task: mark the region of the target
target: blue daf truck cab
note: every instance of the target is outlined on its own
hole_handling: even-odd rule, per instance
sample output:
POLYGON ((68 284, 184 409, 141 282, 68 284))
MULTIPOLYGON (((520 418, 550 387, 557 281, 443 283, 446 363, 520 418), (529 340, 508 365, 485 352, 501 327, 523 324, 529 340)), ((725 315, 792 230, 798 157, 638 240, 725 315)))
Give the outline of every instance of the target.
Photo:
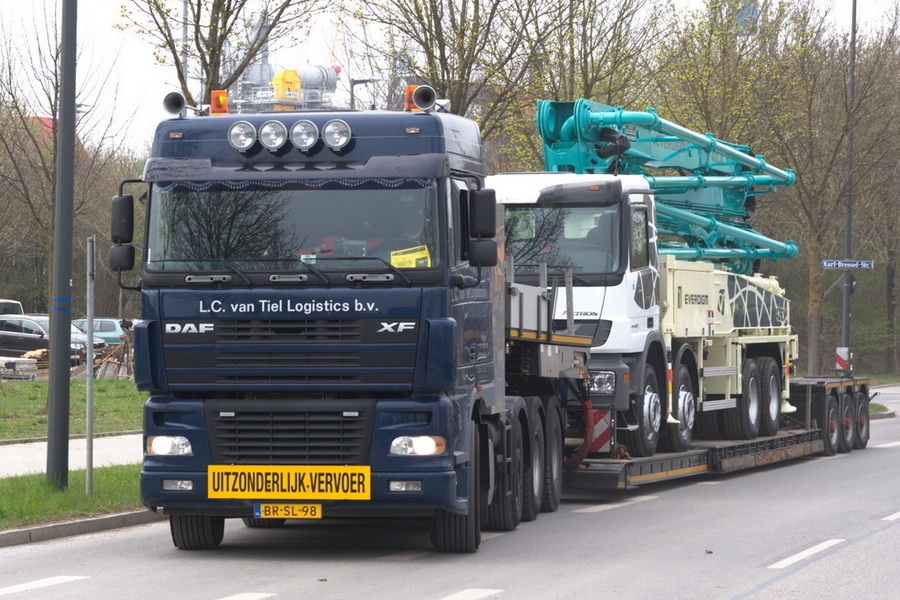
POLYGON ((553 495, 543 509, 555 509, 561 483, 561 414, 556 400, 508 401, 503 385, 503 331, 494 317, 504 293, 493 273, 498 260, 497 215, 493 192, 484 189, 482 147, 477 125, 466 118, 425 109, 420 112, 351 111, 222 115, 171 119, 160 123, 141 179, 124 181, 112 203, 112 243, 109 260, 123 287, 140 292, 142 313, 135 334, 135 384, 150 395, 144 409, 145 456, 141 476, 142 503, 169 515, 174 545, 184 549, 211 549, 221 544, 225 518, 240 518, 250 527, 278 526, 291 519, 397 512, 433 515, 432 542, 442 552, 471 552, 478 548, 482 521, 508 530, 520 521, 524 496, 527 514, 541 509, 544 477, 550 477, 553 495), (135 195, 145 211, 139 276, 123 277, 136 263, 135 195), (537 420, 551 423, 553 468, 543 466, 544 441, 529 433, 537 420))

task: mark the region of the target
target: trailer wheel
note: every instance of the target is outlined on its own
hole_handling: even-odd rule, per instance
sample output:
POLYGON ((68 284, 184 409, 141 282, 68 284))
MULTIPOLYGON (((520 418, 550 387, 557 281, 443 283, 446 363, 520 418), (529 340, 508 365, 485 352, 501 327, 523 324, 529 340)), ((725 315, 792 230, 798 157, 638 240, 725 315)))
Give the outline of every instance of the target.
POLYGON ((760 373, 760 393, 762 410, 759 434, 763 436, 773 436, 778 433, 781 410, 781 400, 782 388, 780 370, 777 361, 770 357, 761 357, 758 362, 758 366, 760 373))
POLYGON ((266 518, 244 517, 243 516, 242 521, 245 526, 249 528, 277 528, 282 527, 285 523, 287 519, 279 518, 266 518))
POLYGON ((545 436, 546 449, 544 459, 544 481, 543 486, 544 492, 540 508, 542 512, 557 512, 561 498, 563 483, 563 447, 564 441, 561 422, 557 403, 553 401, 549 403, 546 417, 545 436))
POLYGON ((847 393, 840 394, 840 431, 841 435, 838 444, 838 451, 841 453, 848 453, 853 449, 855 442, 855 435, 857 415, 856 404, 852 395, 847 393))
POLYGON ((504 457, 508 464, 504 466, 498 466, 498 470, 509 472, 508 477, 502 475, 498 478, 504 485, 498 488, 491 502, 488 506, 487 521, 487 528, 491 530, 504 531, 513 531, 521 521, 524 501, 524 441, 522 428, 518 416, 513 415, 511 419, 510 429, 512 456, 504 457))
POLYGON ((531 433, 528 446, 527 457, 527 463, 524 470, 522 520, 527 522, 535 520, 541 508, 544 491, 545 453, 544 424, 539 415, 535 415, 534 421, 531 425, 531 433))
POLYGON ((857 412, 856 411, 854 449, 862 449, 866 448, 870 435, 870 427, 869 398, 865 392, 855 392, 855 396, 857 412))
POLYGON ((746 359, 743 364, 743 380, 742 393, 737 399, 737 406, 724 411, 723 419, 726 434, 729 439, 740 439, 745 440, 754 439, 759 435, 760 417, 760 378, 758 366, 754 359, 746 359))
POLYGON ((673 408, 673 417, 680 422, 666 425, 666 435, 661 441, 664 450, 674 452, 683 452, 689 449, 692 438, 692 433, 695 417, 695 400, 696 396, 689 368, 684 364, 679 364, 675 372, 672 400, 673 408))
POLYGON ((630 454, 635 457, 641 457, 652 456, 656 451, 660 434, 662 408, 659 390, 659 384, 655 369, 652 364, 646 363, 641 395, 634 399, 634 413, 638 428, 626 432, 624 438, 630 454))
POLYGON ((822 439, 824 444, 823 455, 828 456, 832 456, 836 454, 841 436, 838 405, 836 397, 832 394, 826 395, 822 426, 822 439))
POLYGON ((431 539, 434 547, 438 552, 457 553, 473 553, 479 548, 481 538, 480 531, 481 527, 480 510, 480 431, 477 423, 471 423, 473 431, 469 447, 469 464, 467 470, 467 515, 458 515, 442 509, 436 510, 433 518, 431 539))
POLYGON ((217 548, 220 544, 224 536, 224 517, 218 516, 188 515, 170 515, 169 519, 171 536, 174 544, 177 548, 187 550, 209 550, 217 548))

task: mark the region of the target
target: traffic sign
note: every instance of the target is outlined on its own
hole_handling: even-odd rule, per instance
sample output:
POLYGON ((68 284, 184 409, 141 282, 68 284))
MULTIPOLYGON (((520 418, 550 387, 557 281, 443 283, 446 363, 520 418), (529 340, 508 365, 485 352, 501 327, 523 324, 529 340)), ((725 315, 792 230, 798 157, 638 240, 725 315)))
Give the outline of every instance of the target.
POLYGON ((824 259, 820 262, 823 269, 863 269, 870 270, 874 269, 874 260, 834 260, 824 259))

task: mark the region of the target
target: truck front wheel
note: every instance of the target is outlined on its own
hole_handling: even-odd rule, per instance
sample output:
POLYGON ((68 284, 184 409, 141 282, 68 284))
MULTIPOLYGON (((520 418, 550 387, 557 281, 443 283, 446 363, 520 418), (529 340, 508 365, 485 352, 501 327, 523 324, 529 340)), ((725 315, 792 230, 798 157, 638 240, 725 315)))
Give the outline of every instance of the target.
POLYGON ((664 444, 664 449, 673 452, 683 452, 689 449, 692 438, 692 433, 695 417, 695 395, 693 383, 688 366, 684 364, 679 364, 675 372, 672 401, 673 405, 673 416, 679 423, 666 424, 666 436, 663 440, 664 444))
POLYGON ((637 457, 652 456, 656 451, 660 434, 662 409, 658 381, 655 369, 649 362, 645 367, 642 389, 642 394, 634 399, 634 414, 637 425, 636 429, 630 430, 625 434, 625 442, 631 455, 637 457))
POLYGON ((476 551, 480 544, 481 515, 480 508, 480 435, 478 423, 471 423, 472 431, 469 449, 469 464, 467 470, 467 515, 458 515, 442 509, 435 511, 432 526, 432 543, 437 551, 451 553, 471 553, 476 551))
POLYGON ((170 530, 173 542, 177 548, 187 550, 208 550, 217 548, 223 539, 224 533, 224 517, 218 516, 188 515, 170 515, 170 530))

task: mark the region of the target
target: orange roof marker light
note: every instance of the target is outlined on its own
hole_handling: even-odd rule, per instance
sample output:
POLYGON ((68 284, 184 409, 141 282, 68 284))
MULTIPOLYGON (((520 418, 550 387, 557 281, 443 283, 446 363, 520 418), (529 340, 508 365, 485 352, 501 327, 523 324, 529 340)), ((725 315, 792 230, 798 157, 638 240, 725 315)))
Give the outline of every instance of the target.
POLYGON ((210 95, 210 114, 228 114, 228 95, 226 90, 213 90, 210 95))

